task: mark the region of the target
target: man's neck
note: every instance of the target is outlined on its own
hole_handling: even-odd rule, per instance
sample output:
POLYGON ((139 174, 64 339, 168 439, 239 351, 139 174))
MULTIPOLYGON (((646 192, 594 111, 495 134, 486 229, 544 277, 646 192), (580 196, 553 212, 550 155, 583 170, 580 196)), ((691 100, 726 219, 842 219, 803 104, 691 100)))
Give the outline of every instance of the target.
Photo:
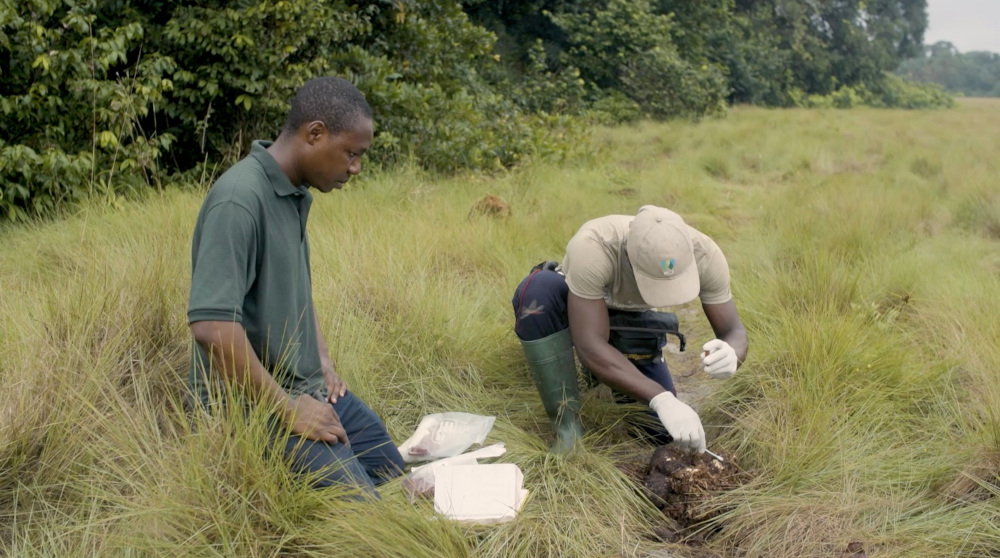
POLYGON ((267 149, 268 153, 272 156, 293 185, 300 186, 303 180, 298 169, 298 163, 294 146, 295 138, 291 137, 284 130, 274 142, 267 149))

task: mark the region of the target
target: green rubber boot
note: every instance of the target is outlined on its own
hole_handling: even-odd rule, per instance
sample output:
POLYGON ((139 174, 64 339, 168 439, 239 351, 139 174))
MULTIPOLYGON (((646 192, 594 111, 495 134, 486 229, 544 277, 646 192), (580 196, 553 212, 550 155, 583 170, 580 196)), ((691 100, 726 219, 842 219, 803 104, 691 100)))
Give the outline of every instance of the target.
POLYGON ((539 393, 547 414, 554 427, 556 439, 551 449, 553 453, 561 454, 569 451, 581 440, 583 428, 579 418, 580 399, 573 348, 569 328, 541 339, 530 341, 520 340, 535 385, 539 393))

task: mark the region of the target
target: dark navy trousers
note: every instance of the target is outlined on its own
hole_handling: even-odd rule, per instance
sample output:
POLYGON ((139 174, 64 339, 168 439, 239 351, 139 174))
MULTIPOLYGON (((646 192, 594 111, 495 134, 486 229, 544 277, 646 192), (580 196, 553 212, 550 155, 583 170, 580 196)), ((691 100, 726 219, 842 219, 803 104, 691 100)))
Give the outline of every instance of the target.
POLYGON ((292 470, 297 473, 316 473, 314 486, 321 487, 343 484, 359 486, 368 496, 379 498, 375 487, 401 474, 404 466, 400 453, 390 438, 383 422, 363 401, 348 391, 332 405, 348 435, 349 444, 335 444, 307 439, 297 435, 290 435, 285 443, 285 457, 291 462, 292 470))
MULTIPOLYGON (((538 270, 531 273, 519 284, 513 295, 512 304, 515 315, 515 332, 521 340, 529 341, 543 338, 563 330, 569 328, 567 304, 569 290, 564 277, 561 273, 547 270, 538 270)), ((666 363, 661 358, 649 364, 639 364, 633 363, 640 372, 676 395, 676 391, 666 363)), ((670 441, 669 435, 661 427, 642 428, 645 434, 652 437, 657 443, 666 443, 670 441)), ((624 394, 616 393, 616 403, 635 403, 634 399, 624 394)), ((653 424, 659 425, 658 418, 653 424)), ((650 411, 655 419, 656 414, 650 411)))
MULTIPOLYGON (((515 314, 515 332, 520 339, 528 341, 540 339, 569 328, 567 302, 569 290, 563 275, 554 271, 534 271, 521 282, 515 291, 512 301, 515 314)), ((666 364, 661 358, 650 364, 636 366, 645 376, 655 381, 668 390, 677 394, 666 364)))

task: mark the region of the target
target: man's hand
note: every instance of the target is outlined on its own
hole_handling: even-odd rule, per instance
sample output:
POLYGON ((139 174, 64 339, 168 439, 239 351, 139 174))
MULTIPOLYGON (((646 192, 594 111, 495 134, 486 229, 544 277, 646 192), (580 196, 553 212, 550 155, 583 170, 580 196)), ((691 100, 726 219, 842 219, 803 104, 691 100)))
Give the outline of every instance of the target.
POLYGON ((292 433, 300 435, 308 439, 334 444, 339 442, 348 445, 349 441, 346 433, 335 410, 329 403, 322 402, 307 395, 301 395, 288 402, 285 412, 285 421, 292 433))
POLYGON ((660 421, 676 443, 683 447, 700 454, 706 450, 706 443, 704 430, 699 417, 691 407, 677 399, 671 392, 666 391, 652 398, 649 405, 656 412, 660 421))
POLYGON ((332 360, 319 323, 318 317, 314 315, 314 321, 316 329, 317 339, 325 385, 327 392, 327 401, 330 403, 336 403, 339 398, 344 396, 348 389, 346 383, 342 380, 336 372, 334 364, 332 360))
POLYGON ((702 304, 705 314, 715 334, 716 339, 704 345, 703 351, 709 351, 708 355, 703 356, 706 372, 716 378, 727 378, 733 375, 747 356, 748 348, 747 332, 740 319, 734 302, 731 300, 720 304, 702 304), (725 352, 714 349, 718 344, 725 345, 725 352), (736 357, 732 359, 725 353, 730 353, 736 357))
POLYGON ((326 389, 328 394, 327 399, 330 403, 336 403, 339 397, 343 397, 347 391, 347 384, 340 378, 335 369, 333 362, 328 358, 323 359, 322 366, 326 389))
POLYGON ((726 342, 720 339, 715 339, 703 345, 703 353, 702 360, 704 367, 706 373, 713 378, 718 379, 728 379, 736 372, 738 365, 738 359, 735 349, 726 342))

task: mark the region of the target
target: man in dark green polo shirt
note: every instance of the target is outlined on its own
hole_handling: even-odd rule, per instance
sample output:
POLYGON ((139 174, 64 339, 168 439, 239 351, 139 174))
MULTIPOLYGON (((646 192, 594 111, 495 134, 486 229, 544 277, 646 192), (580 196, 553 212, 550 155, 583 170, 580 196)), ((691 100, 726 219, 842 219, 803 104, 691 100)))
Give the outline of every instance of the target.
POLYGON ((348 389, 335 370, 315 314, 311 288, 309 246, 306 224, 312 197, 310 187, 325 193, 338 189, 361 170, 360 158, 370 146, 373 136, 372 110, 359 90, 342 78, 329 77, 310 80, 297 91, 282 131, 275 142, 254 141, 250 154, 221 176, 205 198, 194 231, 192 251, 192 279, 188 313, 190 327, 196 343, 190 378, 193 393, 208 406, 210 385, 236 387, 252 403, 270 406, 289 433, 284 451, 297 472, 318 473, 318 485, 352 484, 377 497, 375 486, 401 473, 403 461, 379 417, 348 389))

